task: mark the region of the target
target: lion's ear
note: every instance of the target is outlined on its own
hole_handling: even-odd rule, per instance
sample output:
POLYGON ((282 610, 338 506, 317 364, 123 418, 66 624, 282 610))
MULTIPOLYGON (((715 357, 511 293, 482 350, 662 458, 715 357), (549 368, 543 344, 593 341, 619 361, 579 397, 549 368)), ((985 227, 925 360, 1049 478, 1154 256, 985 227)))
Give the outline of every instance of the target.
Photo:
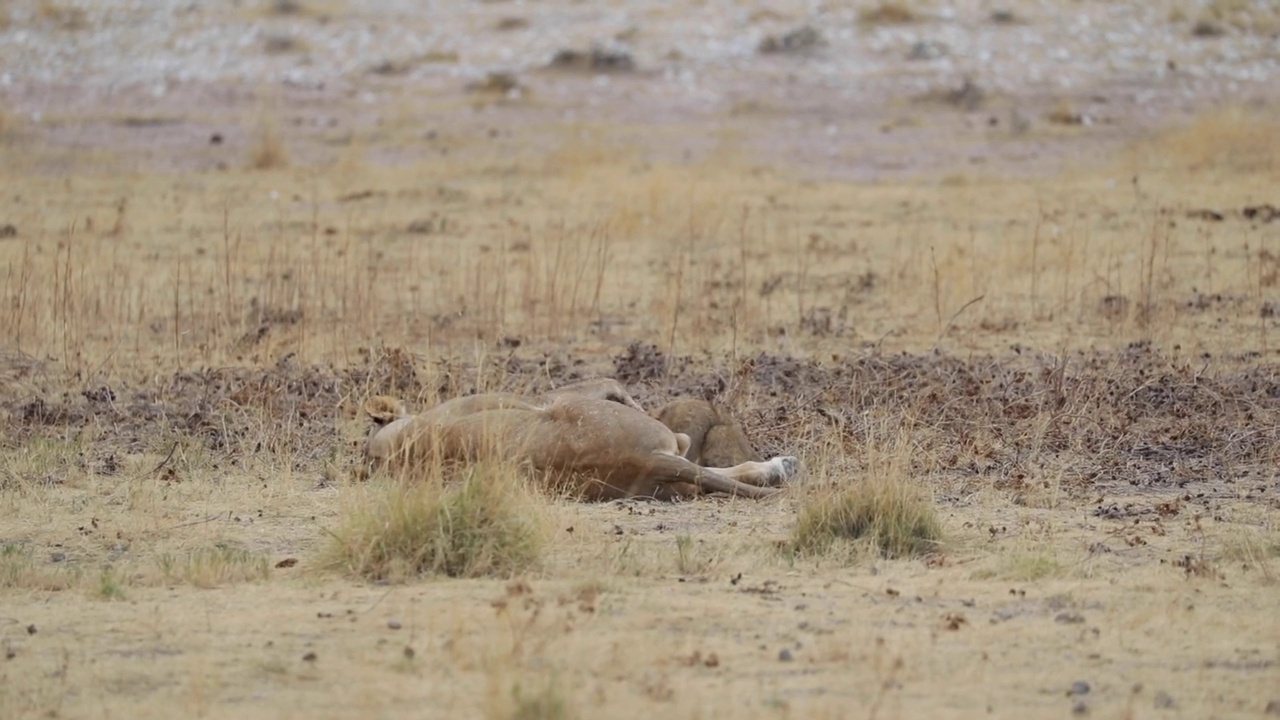
POLYGON ((364 411, 375 424, 380 426, 385 425, 408 415, 406 408, 401 401, 393 397, 383 395, 379 395, 370 398, 365 402, 363 407, 364 411))

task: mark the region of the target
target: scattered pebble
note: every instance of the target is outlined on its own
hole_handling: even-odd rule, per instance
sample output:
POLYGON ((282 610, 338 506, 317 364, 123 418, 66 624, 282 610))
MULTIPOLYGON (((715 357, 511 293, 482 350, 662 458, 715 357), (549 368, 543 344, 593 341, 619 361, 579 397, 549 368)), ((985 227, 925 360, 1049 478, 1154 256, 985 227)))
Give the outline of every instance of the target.
POLYGON ((784 662, 790 662, 794 660, 794 656, 792 652, 788 649, 784 648, 778 652, 778 660, 784 662))
POLYGON ((1089 706, 1084 700, 1078 700, 1073 704, 1072 711, 1073 715, 1083 715, 1089 713, 1089 706))
POLYGON ((1085 681, 1077 681, 1071 684, 1071 687, 1067 695, 1076 696, 1080 696, 1088 694, 1091 690, 1091 687, 1089 683, 1085 681))
POLYGON ((1203 38, 1213 38, 1220 37, 1226 33, 1222 27, 1208 20, 1201 20, 1194 25, 1191 31, 1192 37, 1203 38))
POLYGON ((1084 618, 1081 614, 1071 611, 1059 613, 1054 619, 1057 624, 1080 624, 1085 622, 1084 618))
POLYGON ((824 44, 823 36, 814 28, 806 25, 791 31, 781 36, 766 36, 759 44, 758 51, 763 54, 786 53, 798 53, 808 51, 824 44))
POLYGON ((392 630, 397 630, 401 629, 402 623, 397 619, 389 619, 387 622, 387 627, 392 630))
POLYGON ((1162 690, 1156 692, 1154 696, 1154 704, 1157 709, 1166 709, 1173 708, 1176 704, 1176 703, 1172 696, 1162 690))
POLYGON ((33 635, 37 633, 37 628, 35 624, 29 624, 27 627, 27 632, 29 635, 33 635))
POLYGON ((942 43, 930 41, 919 41, 913 44, 906 56, 908 60, 923 61, 938 59, 948 54, 948 47, 942 43))
POLYGON ((314 651, 310 651, 303 655, 301 659, 305 662, 315 662, 317 659, 317 655, 314 651))

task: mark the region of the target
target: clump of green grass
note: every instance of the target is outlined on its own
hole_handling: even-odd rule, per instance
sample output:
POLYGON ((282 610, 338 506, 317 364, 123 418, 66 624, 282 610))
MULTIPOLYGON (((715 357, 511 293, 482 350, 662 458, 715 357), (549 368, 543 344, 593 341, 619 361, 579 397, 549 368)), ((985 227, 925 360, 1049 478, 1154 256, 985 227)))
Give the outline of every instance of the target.
POLYGON ((889 470, 870 474, 862 480, 841 485, 835 488, 814 492, 802 502, 798 518, 787 547, 793 554, 818 555, 843 552, 849 558, 857 554, 849 551, 859 545, 868 545, 880 556, 888 558, 905 558, 930 554, 936 550, 942 535, 942 528, 931 499, 924 490, 913 483, 907 474, 889 470))
POLYGON ((200 588, 211 588, 230 583, 264 580, 270 575, 270 563, 266 555, 249 551, 230 543, 218 543, 212 546, 195 549, 183 555, 163 554, 156 559, 166 582, 184 582, 200 588))
POLYGON ((512 689, 513 708, 508 717, 512 720, 568 720, 577 716, 560 687, 555 681, 550 680, 530 693, 517 684, 512 689))
POLYGON ((126 599, 125 586, 125 578, 119 571, 110 565, 104 565, 99 576, 99 580, 92 592, 99 598, 110 601, 126 599))
POLYGON ((695 542, 693 536, 682 534, 676 537, 676 548, 677 552, 676 563, 677 571, 683 575, 696 575, 706 573, 716 561, 712 554, 700 545, 700 541, 695 542))
POLYGON ((330 564, 365 579, 400 581, 420 575, 442 575, 453 577, 510 576, 534 566, 541 557, 546 541, 546 520, 514 467, 483 464, 468 468, 460 480, 448 484, 437 478, 413 486, 388 480, 370 489, 364 501, 354 505, 346 514, 330 548, 330 564))
POLYGON ((1056 558, 1051 555, 1040 552, 1016 553, 1005 559, 1001 567, 1000 577, 1010 580, 1032 582, 1056 575, 1061 572, 1062 567, 1056 558))
POLYGON ((72 573, 64 569, 54 570, 36 562, 33 552, 29 548, 13 543, 8 543, 0 547, 0 589, 63 590, 71 586, 77 581, 72 573))

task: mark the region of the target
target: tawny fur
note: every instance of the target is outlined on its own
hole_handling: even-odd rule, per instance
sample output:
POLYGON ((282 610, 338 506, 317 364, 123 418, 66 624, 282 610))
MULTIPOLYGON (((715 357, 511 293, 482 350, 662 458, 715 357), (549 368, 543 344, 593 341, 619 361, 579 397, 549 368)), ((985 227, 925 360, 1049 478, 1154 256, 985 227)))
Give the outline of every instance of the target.
POLYGON ((657 412, 656 418, 674 432, 686 434, 691 439, 687 449, 682 455, 688 460, 704 467, 728 467, 747 462, 758 462, 764 460, 750 444, 741 426, 722 410, 707 401, 696 399, 679 399, 669 403, 657 412))
POLYGON ((547 484, 589 501, 641 496, 669 499, 718 492, 754 498, 769 497, 799 470, 799 460, 784 456, 767 462, 750 461, 723 468, 704 468, 686 459, 690 438, 647 416, 616 380, 587 381, 532 399, 513 394, 497 393, 456 398, 411 417, 391 398, 374 398, 365 407, 375 424, 365 448, 370 471, 423 474, 435 463, 496 459, 521 465, 547 484))

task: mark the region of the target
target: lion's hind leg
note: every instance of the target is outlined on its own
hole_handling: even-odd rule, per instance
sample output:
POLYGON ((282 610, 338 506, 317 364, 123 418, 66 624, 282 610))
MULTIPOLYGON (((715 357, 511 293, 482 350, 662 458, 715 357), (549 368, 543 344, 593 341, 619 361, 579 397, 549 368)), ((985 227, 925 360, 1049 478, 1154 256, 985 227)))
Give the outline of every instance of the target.
MULTIPOLYGON (((701 467, 682 457, 664 452, 656 452, 651 457, 649 472, 651 481, 670 486, 671 490, 679 492, 681 485, 692 485, 705 494, 716 492, 756 499, 762 499, 778 494, 779 490, 760 483, 745 482, 715 469, 701 467)), ((741 475, 748 477, 749 473, 739 471, 741 475)), ((760 465, 770 465, 770 463, 760 463, 760 465)), ((757 476, 762 471, 756 470, 757 476)))
POLYGON ((799 459, 793 456, 778 456, 768 461, 758 462, 750 461, 726 468, 710 468, 714 472, 741 483, 759 487, 775 488, 785 485, 799 476, 803 469, 803 465, 799 459))

